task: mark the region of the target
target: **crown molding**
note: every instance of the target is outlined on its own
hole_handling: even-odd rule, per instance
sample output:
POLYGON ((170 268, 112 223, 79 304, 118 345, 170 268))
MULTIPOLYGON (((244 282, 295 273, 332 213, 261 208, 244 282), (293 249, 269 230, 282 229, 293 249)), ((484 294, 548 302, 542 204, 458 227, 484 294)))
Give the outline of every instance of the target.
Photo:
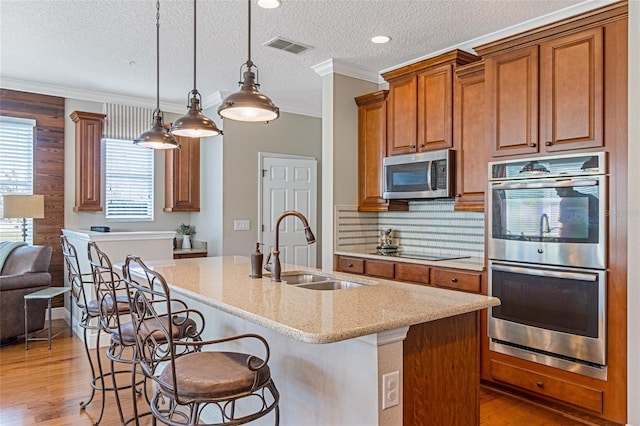
POLYGON ((540 27, 596 9, 620 1, 618 0, 588 0, 520 23, 458 44, 451 46, 382 70, 378 74, 383 74, 408 65, 457 49, 476 54, 475 48, 482 45, 524 32, 540 27))
POLYGON ((316 73, 322 77, 333 73, 355 78, 375 83, 378 83, 379 77, 379 73, 374 71, 345 62, 337 59, 332 58, 311 67, 316 73))
MULTIPOLYGON (((2 88, 13 90, 81 100, 102 103, 113 103, 155 109, 156 105, 156 101, 152 99, 148 99, 110 93, 77 89, 62 86, 39 83, 28 81, 3 77, 0 81, 2 88)), ((180 114, 186 112, 186 106, 182 104, 160 102, 160 108, 165 112, 180 114)))

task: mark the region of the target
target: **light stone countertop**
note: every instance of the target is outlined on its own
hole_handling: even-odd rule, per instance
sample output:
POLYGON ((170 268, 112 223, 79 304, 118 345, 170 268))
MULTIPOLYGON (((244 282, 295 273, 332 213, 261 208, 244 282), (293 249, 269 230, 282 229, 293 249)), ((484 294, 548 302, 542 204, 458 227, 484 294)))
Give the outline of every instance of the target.
POLYGON ((349 256, 372 259, 379 260, 386 260, 396 262, 419 264, 447 268, 461 269, 481 272, 485 270, 484 259, 479 257, 471 257, 446 260, 430 260, 391 256, 385 256, 371 253, 374 250, 355 250, 353 251, 335 251, 333 254, 343 256, 349 256))
MULTIPOLYGON (((255 279, 249 278, 250 268, 249 258, 240 256, 225 256, 161 261, 150 261, 146 264, 162 274, 171 288, 173 297, 186 296, 207 305, 262 326, 296 340, 308 343, 331 343, 484 309, 499 304, 498 298, 442 289, 326 271, 283 264, 283 276, 299 271, 328 275, 367 285, 357 288, 329 291, 312 290, 298 287, 282 282, 271 282, 269 277, 255 279)), ((123 264, 118 264, 115 268, 120 269, 123 264)))

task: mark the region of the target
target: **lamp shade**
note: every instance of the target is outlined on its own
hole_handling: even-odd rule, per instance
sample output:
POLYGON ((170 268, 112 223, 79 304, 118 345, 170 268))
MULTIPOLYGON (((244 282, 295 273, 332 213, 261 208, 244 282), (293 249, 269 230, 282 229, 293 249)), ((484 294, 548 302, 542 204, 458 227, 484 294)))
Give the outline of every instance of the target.
POLYGON ((3 218, 44 218, 44 195, 26 195, 8 194, 3 196, 3 218))
POLYGON ((171 149, 180 148, 180 145, 173 135, 167 131, 164 127, 161 111, 157 110, 154 113, 152 128, 141 135, 138 139, 134 140, 134 144, 142 147, 154 149, 171 149))
POLYGON ((259 92, 255 79, 255 73, 250 69, 244 73, 244 80, 240 90, 228 96, 223 102, 218 110, 219 115, 226 118, 238 121, 249 122, 268 122, 279 118, 279 109, 269 97, 259 92))
POLYGON ((222 134, 222 133, 211 119, 203 114, 200 106, 199 93, 195 90, 193 90, 188 112, 183 116, 176 120, 171 127, 171 131, 174 135, 190 137, 208 137, 222 134))

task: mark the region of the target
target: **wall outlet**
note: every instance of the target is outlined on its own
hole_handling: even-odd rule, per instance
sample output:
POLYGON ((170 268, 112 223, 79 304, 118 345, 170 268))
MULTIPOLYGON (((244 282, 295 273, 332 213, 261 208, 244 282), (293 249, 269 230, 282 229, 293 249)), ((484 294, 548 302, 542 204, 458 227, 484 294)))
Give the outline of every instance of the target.
POLYGON ((234 230, 250 230, 250 220, 234 220, 234 230))
POLYGON ((385 374, 382 377, 382 410, 398 405, 399 403, 400 391, 399 370, 394 372, 385 374))

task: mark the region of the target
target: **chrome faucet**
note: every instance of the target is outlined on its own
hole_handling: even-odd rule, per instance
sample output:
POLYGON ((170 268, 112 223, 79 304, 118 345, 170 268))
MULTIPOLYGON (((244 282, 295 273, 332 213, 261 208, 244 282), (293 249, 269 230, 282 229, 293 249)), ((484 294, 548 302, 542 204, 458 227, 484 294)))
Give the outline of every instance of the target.
POLYGON ((265 264, 264 269, 271 272, 271 281, 277 282, 281 282, 281 266, 279 258, 280 251, 279 250, 279 226, 281 221, 288 216, 295 216, 299 218, 304 226, 305 236, 308 244, 312 244, 316 241, 313 233, 311 230, 307 220, 303 214, 297 211, 291 210, 287 210, 278 216, 275 226, 275 246, 273 251, 268 254, 265 264), (270 263, 270 259, 273 254, 273 259, 270 263))
POLYGON ((549 223, 549 219, 547 214, 543 213, 540 218, 539 229, 539 235, 541 242, 545 232, 547 235, 551 231, 549 223))

